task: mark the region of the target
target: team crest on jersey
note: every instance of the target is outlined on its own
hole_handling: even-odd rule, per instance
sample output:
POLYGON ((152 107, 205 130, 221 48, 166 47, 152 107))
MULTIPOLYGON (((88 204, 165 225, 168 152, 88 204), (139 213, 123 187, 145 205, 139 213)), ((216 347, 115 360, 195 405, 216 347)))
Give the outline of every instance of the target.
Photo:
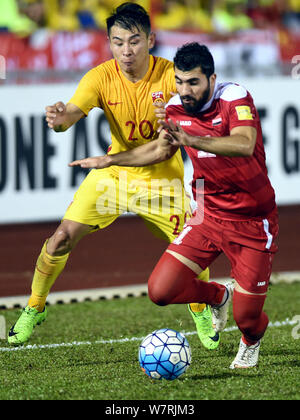
POLYGON ((152 95, 152 99, 153 103, 159 103, 159 102, 163 103, 165 102, 163 92, 159 91, 160 92, 153 92, 152 95))

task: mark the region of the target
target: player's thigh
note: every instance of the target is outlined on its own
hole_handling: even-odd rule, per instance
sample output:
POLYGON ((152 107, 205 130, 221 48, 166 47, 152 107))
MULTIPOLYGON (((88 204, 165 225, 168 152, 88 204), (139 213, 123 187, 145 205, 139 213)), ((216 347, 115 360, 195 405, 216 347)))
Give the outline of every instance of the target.
POLYGON ((65 213, 63 220, 70 220, 85 225, 94 226, 94 230, 104 228, 112 223, 121 213, 118 197, 118 179, 111 175, 110 170, 92 170, 84 180, 75 194, 72 202, 65 213))
POLYGON ((239 244, 231 244, 230 248, 230 252, 225 252, 229 259, 230 260, 232 269, 231 274, 236 281, 238 286, 237 286, 236 290, 243 293, 247 292, 253 294, 264 294, 268 291, 269 282, 272 270, 272 266, 274 255, 275 254, 268 251, 263 251, 249 248, 239 244))
POLYGON ((185 212, 180 214, 150 215, 140 214, 145 224, 150 231, 155 236, 168 242, 172 243, 175 238, 179 235, 183 228, 190 214, 185 212))
MULTIPOLYGON (((187 223, 187 224, 182 231, 168 247, 166 251, 181 255, 198 266, 203 270, 206 270, 212 263, 222 252, 205 234, 204 236, 202 229, 199 229, 199 226, 187 223)), ((189 268, 193 269, 192 267, 189 268)))
POLYGON ((151 204, 146 207, 147 211, 142 211, 138 213, 143 219, 146 225, 154 235, 167 241, 170 243, 181 233, 185 224, 191 217, 191 212, 192 214, 190 199, 182 185, 178 181, 178 185, 172 185, 173 189, 171 193, 169 185, 163 185, 163 187, 159 193, 151 191, 149 203, 151 204))
POLYGON ((223 222, 223 250, 231 262, 231 274, 241 288, 249 293, 259 294, 263 294, 267 292, 272 268, 273 259, 277 249, 276 241, 278 230, 277 215, 275 214, 267 219, 255 221, 251 220, 245 222, 227 221, 223 222))

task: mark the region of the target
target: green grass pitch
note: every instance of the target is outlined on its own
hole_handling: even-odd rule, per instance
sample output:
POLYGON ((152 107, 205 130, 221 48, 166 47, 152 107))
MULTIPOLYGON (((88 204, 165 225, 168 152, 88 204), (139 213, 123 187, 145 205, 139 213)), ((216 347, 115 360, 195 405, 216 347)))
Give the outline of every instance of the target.
MULTIPOLYGON (((300 342, 297 338, 300 334, 299 321, 296 316, 300 314, 300 282, 291 284, 277 284, 271 286, 265 308, 272 323, 267 331, 261 347, 259 367, 253 369, 232 371, 229 366, 237 351, 240 337, 239 331, 229 328, 235 324, 231 313, 226 332, 222 333, 220 347, 214 351, 205 350, 201 345, 195 332, 195 327, 185 305, 171 305, 167 307, 157 307, 146 297, 109 300, 49 306, 49 315, 47 321, 41 326, 36 328, 29 345, 17 350, 10 348, 5 340, 0 340, 0 400, 158 400, 293 400, 300 400, 300 342), (154 330, 163 327, 172 328, 186 333, 192 350, 192 363, 186 374, 177 380, 169 382, 164 380, 150 380, 141 370, 138 363, 138 348, 142 338, 154 330)), ((19 310, 1 310, 0 315, 5 317, 7 330, 16 320, 19 315, 19 310)))

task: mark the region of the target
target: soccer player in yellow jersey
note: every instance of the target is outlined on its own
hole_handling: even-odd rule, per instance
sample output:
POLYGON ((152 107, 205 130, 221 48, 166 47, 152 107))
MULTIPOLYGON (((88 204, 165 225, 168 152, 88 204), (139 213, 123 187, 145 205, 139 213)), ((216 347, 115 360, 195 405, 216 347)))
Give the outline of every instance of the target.
MULTIPOLYGON (((92 170, 80 186, 60 225, 52 236, 46 241, 38 258, 32 284, 32 292, 27 306, 23 311, 18 321, 10 330, 8 340, 10 344, 17 345, 23 344, 30 338, 34 327, 45 319, 47 314, 46 299, 55 280, 63 270, 72 249, 82 237, 94 231, 107 227, 121 214, 128 210, 142 217, 152 232, 172 242, 182 229, 186 220, 190 215, 190 205, 183 186, 184 169, 180 149, 172 158, 164 162, 140 168, 115 166, 100 170, 92 170)), ((133 3, 123 3, 107 20, 107 27, 110 46, 114 58, 89 71, 81 80, 75 94, 67 104, 60 102, 46 108, 46 118, 49 127, 58 132, 66 130, 82 118, 86 117, 93 108, 102 108, 110 125, 112 143, 110 154, 125 151, 156 139, 158 126, 154 104, 167 102, 176 88, 173 65, 168 60, 150 55, 149 50, 154 46, 155 37, 151 30, 149 16, 141 6, 133 3)), ((206 348, 216 348, 220 340, 212 328, 210 308, 199 304, 191 304, 189 309, 196 323, 199 336, 206 348)), ((201 273, 199 281, 208 279, 208 271, 201 273)))

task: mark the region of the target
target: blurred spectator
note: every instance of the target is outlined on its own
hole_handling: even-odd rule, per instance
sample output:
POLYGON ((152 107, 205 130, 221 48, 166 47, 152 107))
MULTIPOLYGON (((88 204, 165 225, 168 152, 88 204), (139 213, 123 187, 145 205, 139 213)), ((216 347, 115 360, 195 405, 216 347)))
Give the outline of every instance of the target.
MULTIPOLYGON (((39 27, 45 27, 57 31, 75 31, 81 29, 106 29, 106 20, 114 8, 118 7, 125 0, 37 0, 18 0, 20 11, 34 22, 39 27)), ((149 9, 151 0, 140 0, 138 3, 149 9)))
POLYGON ((0 29, 9 31, 15 33, 19 35, 27 35, 33 32, 36 28, 36 24, 30 19, 22 14, 23 13, 19 10, 17 0, 1 0, 0 29))
POLYGON ((185 0, 185 4, 187 8, 188 12, 188 22, 191 28, 202 32, 209 33, 213 32, 214 28, 212 18, 212 11, 213 1, 199 0, 185 0))
POLYGON ((161 5, 160 10, 155 6, 156 13, 153 19, 154 28, 162 30, 197 30, 203 32, 212 32, 213 27, 208 6, 210 2, 206 0, 165 0, 161 5))
POLYGON ((18 5, 20 13, 24 14, 28 18, 38 27, 45 27, 46 25, 46 19, 45 4, 43 0, 18 0, 18 5))
POLYGON ((233 32, 240 30, 244 30, 253 28, 253 22, 251 18, 247 15, 247 0, 216 0, 214 5, 213 16, 213 22, 215 31, 220 33, 225 34, 233 32))
POLYGON ((188 11, 186 6, 183 0, 166 0, 162 3, 162 7, 160 12, 154 16, 153 22, 155 29, 168 30, 177 30, 184 29, 186 25, 188 17, 188 11))
POLYGON ((286 0, 285 5, 285 9, 283 12, 282 20, 283 24, 286 28, 295 32, 300 32, 300 0, 286 0))
MULTIPOLYGON (((151 13, 154 30, 191 31, 220 34, 226 36, 238 30, 247 30, 253 28, 263 29, 277 27, 284 27, 300 32, 300 0, 134 0, 130 0, 140 4, 151 13)), ((125 1, 123 0, 1 0, 0 29, 5 28, 10 31, 19 33, 28 34, 39 28, 45 28, 56 31, 71 31, 95 29, 105 29, 107 18, 115 8, 125 1)))
POLYGON ((262 29, 278 28, 281 26, 282 14, 284 10, 286 0, 251 0, 248 9, 248 15, 252 20, 254 24, 255 28, 262 29))
MULTIPOLYGON (((82 6, 79 8, 82 10, 88 10, 90 15, 94 16, 97 26, 102 29, 106 29, 106 19, 111 15, 112 11, 116 8, 121 4, 124 3, 124 0, 87 0, 81 3, 87 3, 86 7, 82 6)), ((133 3, 137 3, 144 7, 149 12, 151 8, 151 0, 138 0, 136 1, 130 1, 133 3)), ((82 20, 81 22, 81 26, 84 27, 82 20)))
POLYGON ((70 31, 74 31, 80 29, 80 24, 78 18, 76 14, 78 8, 79 2, 78 0, 69 1, 67 0, 44 0, 46 10, 47 20, 47 26, 51 29, 55 30, 70 31))

